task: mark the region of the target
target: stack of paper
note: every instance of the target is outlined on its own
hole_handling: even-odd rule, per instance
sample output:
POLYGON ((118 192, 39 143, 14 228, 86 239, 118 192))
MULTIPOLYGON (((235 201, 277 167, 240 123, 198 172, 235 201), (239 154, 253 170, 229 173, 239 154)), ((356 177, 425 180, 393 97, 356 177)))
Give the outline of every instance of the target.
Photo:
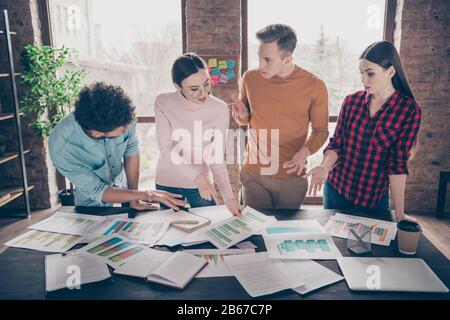
POLYGON ((344 238, 348 238, 349 229, 348 228, 349 224, 354 224, 359 223, 368 227, 372 229, 371 242, 378 245, 389 246, 391 241, 395 239, 397 230, 397 223, 391 222, 375 219, 353 216, 340 213, 336 213, 333 217, 332 215, 324 228, 333 236, 344 238))
POLYGON ((78 253, 73 253, 63 256, 59 254, 45 256, 46 291, 49 292, 65 288, 72 289, 80 289, 81 285, 105 280, 111 277, 111 275, 107 266, 102 260, 90 255, 86 255, 78 253))

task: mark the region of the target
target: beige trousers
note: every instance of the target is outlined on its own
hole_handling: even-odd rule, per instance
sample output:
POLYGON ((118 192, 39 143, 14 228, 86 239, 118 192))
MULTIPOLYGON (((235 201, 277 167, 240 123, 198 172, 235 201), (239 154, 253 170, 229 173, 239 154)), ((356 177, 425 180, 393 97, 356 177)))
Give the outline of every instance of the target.
POLYGON ((299 176, 294 176, 286 178, 274 178, 270 176, 262 176, 249 171, 240 171, 240 177, 242 188, 242 193, 243 203, 256 209, 299 209, 305 198, 308 188, 308 180, 299 176))

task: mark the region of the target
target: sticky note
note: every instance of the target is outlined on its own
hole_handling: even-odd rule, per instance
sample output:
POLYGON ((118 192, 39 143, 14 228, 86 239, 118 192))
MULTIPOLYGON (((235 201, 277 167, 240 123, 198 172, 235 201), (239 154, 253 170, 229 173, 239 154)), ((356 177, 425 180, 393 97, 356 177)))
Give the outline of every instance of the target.
POLYGON ((228 82, 228 78, 226 74, 221 74, 220 77, 220 83, 226 83, 228 82))
POLYGON ((235 70, 229 70, 229 72, 228 70, 226 74, 228 78, 228 79, 232 79, 236 77, 236 75, 234 71, 235 70))
POLYGON ((212 77, 211 75, 211 80, 212 84, 219 84, 219 76, 213 75, 212 77))
POLYGON ((228 68, 230 69, 234 68, 236 64, 235 60, 231 59, 228 59, 227 64, 228 68))
POLYGON ((220 76, 221 72, 219 68, 212 68, 211 71, 211 75, 220 76))
POLYGON ((219 63, 219 68, 222 69, 226 69, 228 68, 227 61, 225 60, 220 60, 219 63))
POLYGON ((217 66, 217 59, 213 58, 212 58, 208 60, 208 66, 212 68, 218 67, 217 66))

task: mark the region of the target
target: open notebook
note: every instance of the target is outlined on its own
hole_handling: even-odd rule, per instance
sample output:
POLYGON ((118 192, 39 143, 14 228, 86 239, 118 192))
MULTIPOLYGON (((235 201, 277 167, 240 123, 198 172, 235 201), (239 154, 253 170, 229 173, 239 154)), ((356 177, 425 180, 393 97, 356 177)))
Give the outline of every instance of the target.
POLYGON ((144 278, 148 281, 157 283, 177 288, 182 289, 207 265, 207 261, 191 254, 179 251, 175 253, 158 251, 158 250, 149 249, 149 250, 130 258, 126 263, 115 269, 114 273, 123 275, 134 276, 144 278))

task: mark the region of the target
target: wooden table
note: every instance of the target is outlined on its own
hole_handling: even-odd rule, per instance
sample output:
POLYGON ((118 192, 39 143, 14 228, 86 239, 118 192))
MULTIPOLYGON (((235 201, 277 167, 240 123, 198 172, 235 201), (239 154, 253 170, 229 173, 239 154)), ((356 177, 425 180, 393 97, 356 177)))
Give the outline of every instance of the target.
MULTIPOLYGON (((147 284, 141 279, 130 277, 115 275, 113 280, 87 285, 80 290, 70 290, 66 289, 45 295, 45 286, 44 258, 48 253, 15 248, 10 248, 0 256, 0 299, 114 299, 123 300, 127 299, 170 300, 194 300, 198 299, 207 300, 229 300, 252 299, 234 277, 208 278, 196 278, 182 291, 155 284, 147 284)), ((388 299, 450 299, 450 294, 426 293, 372 292, 351 292, 344 280, 335 284, 317 290, 304 296, 299 295, 291 290, 287 290, 259 298, 259 299, 388 299)), ((421 236, 415 257, 422 258, 446 285, 450 288, 450 262, 426 237, 421 236)), ((317 219, 323 226, 334 212, 333 210, 304 209, 300 210, 261 210, 266 214, 273 215, 279 220, 306 219, 317 219)), ((394 240, 389 247, 372 245, 372 253, 368 256, 381 257, 406 257, 398 252, 396 244, 394 240)), ((346 249, 346 239, 332 237, 343 256, 350 256, 355 255, 346 249)), ((265 251, 264 241, 261 236, 253 236, 248 239, 258 247, 257 251, 265 251)), ((336 272, 342 274, 335 260, 318 262, 336 272)), ((209 242, 189 248, 214 248, 209 242)), ((386 220, 390 220, 390 212, 385 212, 379 217, 386 220)), ((364 216, 368 213, 354 212, 344 212, 364 216)), ((104 214, 104 210, 94 209, 95 214, 104 214)), ((74 208, 65 207, 64 211, 74 212, 74 208)), ((172 247, 172 250, 181 250, 182 246, 172 247)), ((90 211, 80 210, 85 214, 90 211)), ((118 208, 119 212, 124 208, 118 208)))

